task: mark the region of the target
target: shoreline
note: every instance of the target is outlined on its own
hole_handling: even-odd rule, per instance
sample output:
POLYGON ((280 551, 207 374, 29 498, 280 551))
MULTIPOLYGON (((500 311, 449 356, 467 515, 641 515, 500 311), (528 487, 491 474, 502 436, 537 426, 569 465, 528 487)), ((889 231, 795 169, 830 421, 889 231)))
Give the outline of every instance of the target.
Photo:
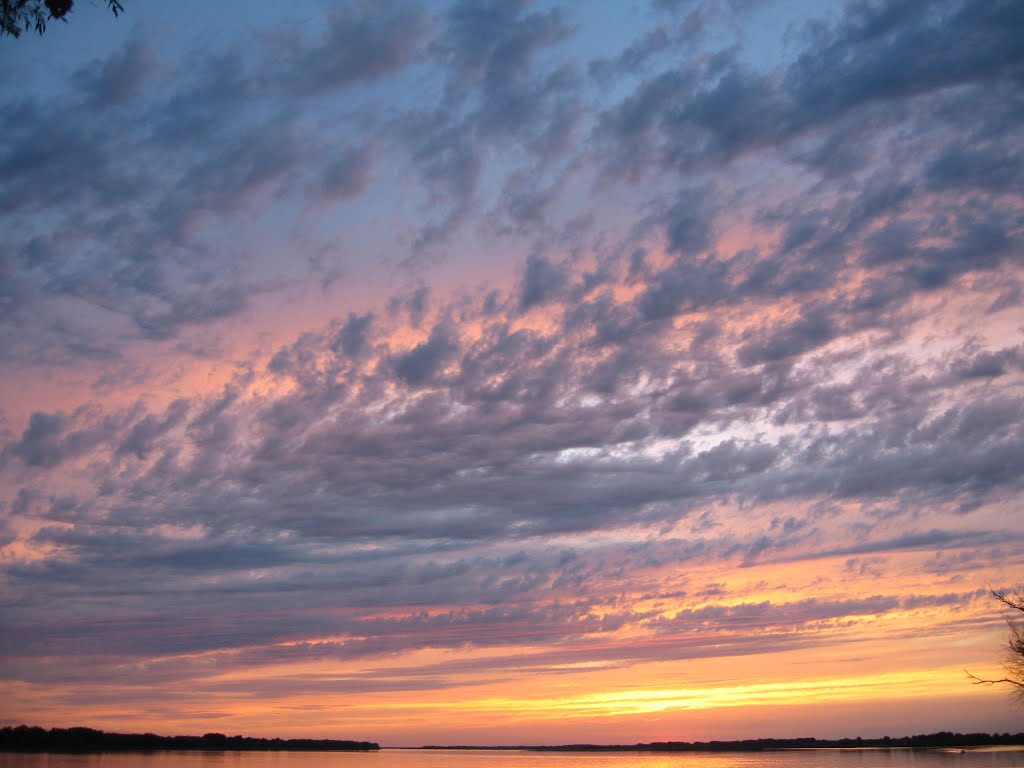
MULTIPOLYGON (((809 750, 927 750, 932 749, 963 750, 985 748, 1014 747, 1024 748, 1024 733, 959 733, 944 731, 935 733, 898 737, 820 739, 815 737, 746 739, 736 740, 642 742, 631 744, 489 745, 426 745, 411 747, 383 747, 391 750, 454 751, 513 751, 579 753, 751 752, 809 750)), ((0 727, 0 752, 69 753, 188 751, 221 752, 229 751, 346 752, 375 752, 382 749, 377 742, 333 739, 294 738, 290 739, 237 736, 214 733, 195 735, 162 736, 151 733, 138 734, 107 732, 85 727, 43 729, 37 726, 0 727)))
POLYGON ((217 733, 207 733, 201 736, 189 735, 163 736, 151 733, 136 734, 109 732, 83 727, 45 729, 38 726, 19 725, 15 727, 7 726, 0 729, 0 752, 41 753, 93 753, 181 751, 234 751, 257 752, 279 751, 296 752, 372 752, 381 749, 377 742, 334 739, 317 739, 301 738, 291 739, 233 736, 217 733))
POLYGON ((1024 747, 1024 733, 1005 734, 936 732, 938 733, 899 737, 820 739, 814 737, 772 738, 686 742, 681 741, 602 745, 594 744, 474 746, 464 745, 429 745, 404 749, 441 750, 513 750, 543 752, 740 752, 830 749, 950 749, 1010 746, 1024 747))

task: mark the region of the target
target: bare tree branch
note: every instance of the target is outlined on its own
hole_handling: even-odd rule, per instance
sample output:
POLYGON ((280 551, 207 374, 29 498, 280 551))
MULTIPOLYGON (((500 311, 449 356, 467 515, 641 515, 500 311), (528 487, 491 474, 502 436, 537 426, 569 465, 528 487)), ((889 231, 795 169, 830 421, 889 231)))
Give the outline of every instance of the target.
MULTIPOLYGON (((1009 636, 1004 649, 1004 669, 1007 676, 997 679, 980 678, 965 670, 965 672, 975 685, 994 685, 1001 684, 1013 686, 1012 693, 1024 703, 1024 619, 1011 617, 1007 618, 1009 636)), ((1024 589, 1020 588, 1011 593, 990 588, 992 595, 1007 607, 1024 613, 1024 589)))

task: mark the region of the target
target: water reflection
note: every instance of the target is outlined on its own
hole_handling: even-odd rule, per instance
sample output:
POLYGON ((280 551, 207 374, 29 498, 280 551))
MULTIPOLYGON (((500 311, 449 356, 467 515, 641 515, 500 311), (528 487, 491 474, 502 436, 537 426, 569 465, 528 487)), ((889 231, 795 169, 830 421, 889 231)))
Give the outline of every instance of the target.
POLYGON ((1024 767, 1024 750, 1013 748, 986 748, 963 750, 866 749, 862 750, 801 750, 770 752, 697 753, 542 753, 526 751, 460 750, 384 750, 369 753, 311 752, 170 752, 73 755, 0 753, 0 768, 908 768, 995 768, 1024 767))

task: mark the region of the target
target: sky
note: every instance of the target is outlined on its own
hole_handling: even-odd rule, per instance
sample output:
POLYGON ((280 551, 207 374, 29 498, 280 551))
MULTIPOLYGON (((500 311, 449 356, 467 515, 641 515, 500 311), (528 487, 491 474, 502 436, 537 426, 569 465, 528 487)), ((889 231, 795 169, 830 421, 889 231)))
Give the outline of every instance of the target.
POLYGON ((1005 689, 972 685, 967 673, 998 678, 1008 612, 990 595, 1024 579, 1024 3, 1005 1, 634 0, 293 3, 124 0, 125 14, 80 0, 67 23, 0 42, 0 661, 0 723, 139 731, 367 739, 386 745, 591 743, 1022 730, 1024 715, 1005 689))

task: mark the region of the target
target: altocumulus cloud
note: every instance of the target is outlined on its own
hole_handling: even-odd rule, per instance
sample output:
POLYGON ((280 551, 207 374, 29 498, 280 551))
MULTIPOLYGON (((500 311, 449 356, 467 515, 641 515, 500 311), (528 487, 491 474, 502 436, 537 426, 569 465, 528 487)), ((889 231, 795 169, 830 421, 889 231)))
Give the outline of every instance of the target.
MULTIPOLYGON (((1024 561, 1024 527, 1007 510, 1020 505, 1024 459, 1020 309, 1024 254, 1023 8, 1015 2, 863 2, 761 30, 772 4, 654 4, 624 24, 611 52, 598 29, 609 9, 462 0, 451 4, 354 3, 291 22, 255 11, 245 34, 210 31, 210 53, 194 57, 140 8, 69 66, 69 80, 27 90, 8 77, 0 94, 0 221, 0 356, 17 402, 0 420, 4 677, 42 688, 56 682, 52 658, 74 656, 61 682, 120 685, 203 679, 208 670, 322 660, 364 660, 342 683, 353 692, 450 687, 454 676, 514 669, 561 675, 578 663, 611 669, 652 661, 741 656, 825 646, 858 631, 884 637, 879 617, 918 616, 908 635, 947 632, 928 617, 965 605, 959 632, 988 630, 979 584, 1005 582, 1024 561), (436 647, 473 653, 415 667, 381 660, 436 647), (932 589, 885 581, 915 568, 942 576, 932 589), (788 565, 839 562, 813 586, 788 565), (773 568, 773 594, 735 574, 773 568)), ((202 691, 315 691, 338 684, 312 675, 202 684, 202 691)))

